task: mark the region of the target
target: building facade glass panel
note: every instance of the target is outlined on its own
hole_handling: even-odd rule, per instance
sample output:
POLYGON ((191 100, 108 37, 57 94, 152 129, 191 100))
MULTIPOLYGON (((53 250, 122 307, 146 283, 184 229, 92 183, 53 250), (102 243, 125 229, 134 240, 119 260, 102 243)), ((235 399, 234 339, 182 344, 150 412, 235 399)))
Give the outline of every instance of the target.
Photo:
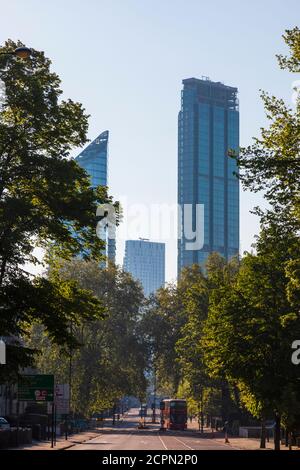
POLYGON ((239 145, 239 116, 237 94, 237 89, 218 82, 213 82, 208 79, 198 79, 193 78, 183 80, 183 88, 181 96, 181 107, 178 120, 178 202, 182 209, 182 215, 179 221, 179 232, 181 236, 178 242, 178 276, 183 267, 196 263, 204 264, 210 252, 217 251, 227 259, 239 254, 239 182, 236 175, 237 169, 235 160, 228 157, 228 150, 233 149, 238 151, 239 145), (186 243, 192 241, 185 238, 184 229, 184 208, 185 204, 191 204, 193 208, 192 227, 196 229, 196 204, 204 204, 204 224, 202 228, 204 236, 204 244, 201 250, 186 250, 186 243))
POLYGON ((141 239, 142 240, 126 240, 125 253, 123 265, 123 269, 131 274, 135 280, 139 280, 143 288, 145 295, 148 296, 159 288, 164 286, 165 282, 165 244, 141 239))
MULTIPOLYGON (((108 143, 109 133, 108 131, 104 131, 81 152, 75 159, 78 164, 87 172, 90 177, 91 185, 92 187, 103 186, 108 186, 108 143)), ((116 249, 116 240, 108 238, 106 231, 103 231, 102 237, 106 244, 106 255, 110 261, 115 263, 116 249)))

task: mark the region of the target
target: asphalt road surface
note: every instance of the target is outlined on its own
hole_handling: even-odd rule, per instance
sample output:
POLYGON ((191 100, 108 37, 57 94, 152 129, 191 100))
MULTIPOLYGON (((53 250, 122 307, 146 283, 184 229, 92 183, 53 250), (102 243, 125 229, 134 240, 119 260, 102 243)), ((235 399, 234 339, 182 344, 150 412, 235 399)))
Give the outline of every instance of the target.
POLYGON ((154 424, 148 423, 149 417, 146 419, 147 429, 137 429, 139 418, 137 409, 129 411, 122 423, 113 429, 109 428, 103 430, 103 434, 82 444, 76 445, 70 448, 70 450, 186 450, 234 450, 234 448, 225 444, 217 443, 213 439, 205 438, 201 438, 199 434, 194 431, 184 430, 186 431, 167 431, 159 432, 159 424, 154 424))

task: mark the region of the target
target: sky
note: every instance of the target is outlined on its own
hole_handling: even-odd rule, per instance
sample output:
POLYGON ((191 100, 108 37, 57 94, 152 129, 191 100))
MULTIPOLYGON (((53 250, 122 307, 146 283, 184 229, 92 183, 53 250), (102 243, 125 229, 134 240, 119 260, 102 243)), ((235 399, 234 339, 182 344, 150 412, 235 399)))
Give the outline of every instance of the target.
MULTIPOLYGON (((183 78, 207 76, 212 80, 238 87, 240 106, 240 145, 248 146, 253 136, 257 136, 261 127, 267 124, 258 90, 262 89, 283 98, 292 106, 292 83, 298 78, 279 68, 274 54, 288 52, 281 37, 285 29, 292 29, 300 15, 300 2, 294 0, 208 1, 200 0, 55 0, 0 0, 1 21, 0 46, 8 38, 19 39, 29 47, 41 50, 52 60, 52 69, 61 77, 64 96, 81 102, 90 116, 88 138, 93 139, 107 128, 110 132, 109 155, 109 181, 110 193, 128 207, 137 204, 148 207, 152 204, 174 205, 177 201, 177 117, 180 106, 180 94, 183 78)), ((240 191, 240 253, 250 249, 259 228, 258 219, 249 213, 253 206, 264 204, 262 196, 240 191)), ((176 278, 177 252, 175 236, 167 240, 160 238, 161 234, 151 230, 152 239, 166 242, 166 279, 170 281, 176 278)), ((117 244, 117 262, 121 264, 123 259, 126 219, 117 244)), ((136 237, 150 237, 146 222, 135 226, 136 237)))

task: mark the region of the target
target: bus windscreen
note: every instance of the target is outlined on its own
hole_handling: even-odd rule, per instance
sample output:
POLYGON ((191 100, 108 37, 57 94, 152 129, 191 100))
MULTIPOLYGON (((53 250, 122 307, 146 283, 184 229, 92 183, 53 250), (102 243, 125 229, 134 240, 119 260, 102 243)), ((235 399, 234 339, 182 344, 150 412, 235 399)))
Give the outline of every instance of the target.
POLYGON ((182 401, 182 402, 173 401, 173 403, 171 400, 170 404, 170 408, 181 408, 183 409, 187 407, 186 402, 182 401))

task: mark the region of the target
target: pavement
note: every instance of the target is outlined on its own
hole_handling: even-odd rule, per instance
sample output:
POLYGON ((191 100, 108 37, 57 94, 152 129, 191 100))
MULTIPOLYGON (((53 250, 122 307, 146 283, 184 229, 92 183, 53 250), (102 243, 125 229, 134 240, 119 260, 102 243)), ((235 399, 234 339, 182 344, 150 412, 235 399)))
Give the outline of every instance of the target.
POLYGON ((8 450, 64 450, 79 444, 83 443, 92 439, 98 437, 103 434, 103 430, 112 430, 119 427, 120 423, 115 426, 112 425, 112 419, 104 420, 103 425, 102 425, 91 430, 69 435, 67 440, 65 436, 61 436, 57 437, 55 446, 51 449, 51 441, 35 441, 31 444, 22 445, 16 448, 11 448, 8 450))
MULTIPOLYGON (((21 446, 13 450, 98 450, 180 450, 232 450, 259 450, 260 441, 257 439, 233 437, 229 437, 229 442, 225 443, 224 433, 213 431, 209 428, 204 428, 204 434, 199 433, 197 421, 188 424, 188 428, 184 431, 159 431, 160 426, 159 422, 152 424, 150 417, 146 418, 146 427, 143 429, 138 429, 139 420, 138 409, 133 409, 128 412, 120 421, 113 426, 111 419, 107 419, 100 428, 71 435, 66 441, 64 437, 57 438, 56 446, 52 449, 50 441, 42 442, 34 442, 33 444, 21 446)), ((270 450, 275 447, 271 439, 266 445, 266 450, 270 450)), ((282 444, 282 450, 287 450, 289 449, 282 444)), ((300 450, 299 448, 293 446, 293 450, 300 450)))
MULTIPOLYGON (((260 449, 260 438, 251 438, 233 437, 229 436, 228 439, 229 442, 226 445, 230 447, 237 448, 240 450, 274 450, 274 442, 272 438, 267 442, 266 440, 266 449, 260 449)), ((224 433, 220 432, 212 431, 211 428, 204 427, 204 431, 203 436, 212 438, 216 443, 224 443, 225 441, 224 433)), ((191 424, 189 420, 188 425, 189 429, 199 430, 198 420, 193 420, 191 424)), ((290 450, 284 445, 286 444, 281 444, 281 450, 290 450)), ((291 450, 300 450, 300 448, 293 446, 291 450)))

